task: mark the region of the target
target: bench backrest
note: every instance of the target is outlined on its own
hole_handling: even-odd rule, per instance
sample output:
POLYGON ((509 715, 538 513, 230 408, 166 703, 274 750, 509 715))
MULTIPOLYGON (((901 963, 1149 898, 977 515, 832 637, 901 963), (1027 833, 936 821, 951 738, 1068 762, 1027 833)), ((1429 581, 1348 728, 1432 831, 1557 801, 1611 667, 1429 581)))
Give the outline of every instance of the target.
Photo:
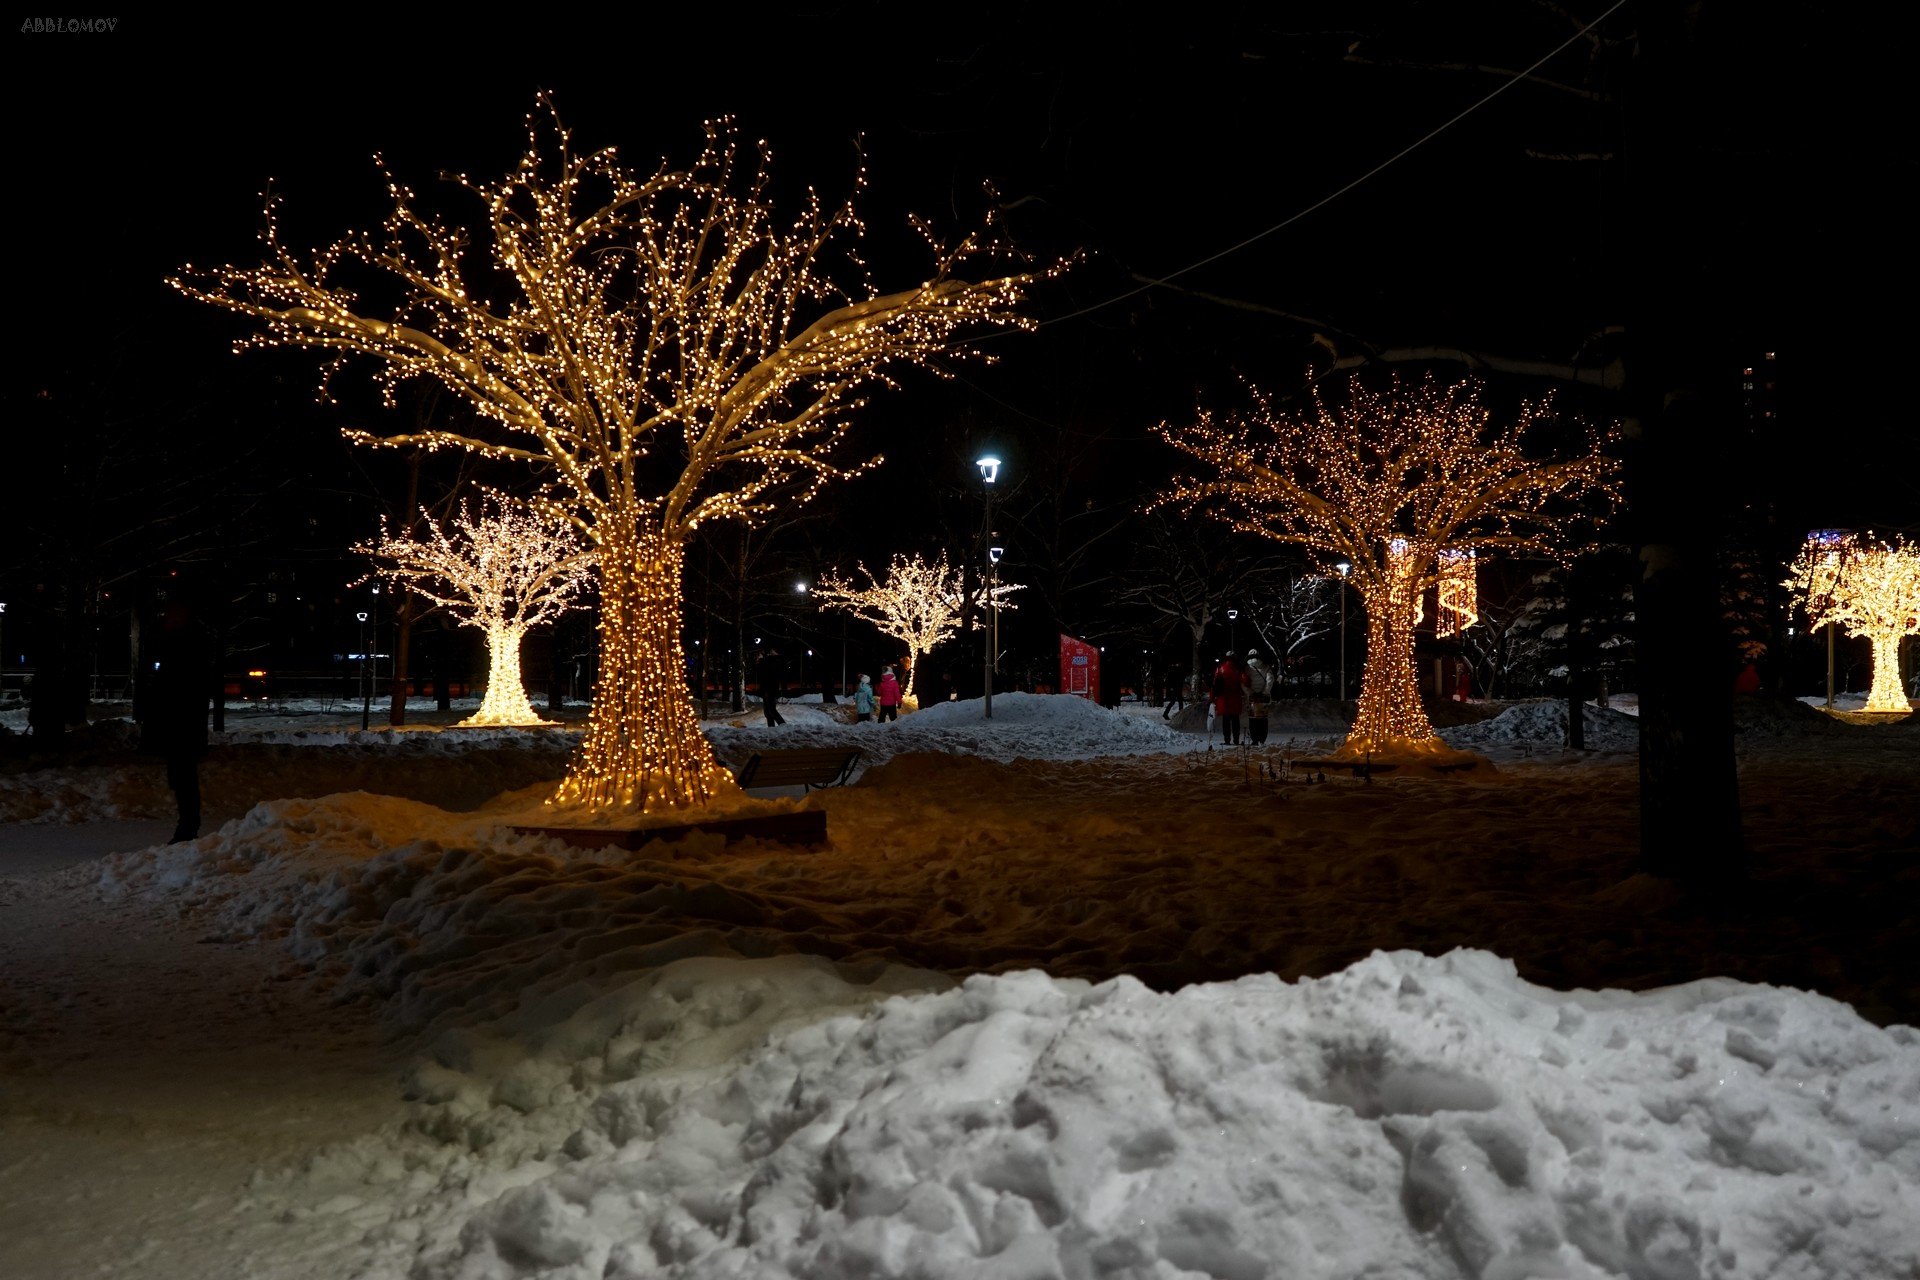
POLYGON ((776 749, 754 752, 738 770, 738 783, 743 788, 801 785, 817 786, 830 785, 843 779, 864 752, 858 747, 825 747, 776 749))

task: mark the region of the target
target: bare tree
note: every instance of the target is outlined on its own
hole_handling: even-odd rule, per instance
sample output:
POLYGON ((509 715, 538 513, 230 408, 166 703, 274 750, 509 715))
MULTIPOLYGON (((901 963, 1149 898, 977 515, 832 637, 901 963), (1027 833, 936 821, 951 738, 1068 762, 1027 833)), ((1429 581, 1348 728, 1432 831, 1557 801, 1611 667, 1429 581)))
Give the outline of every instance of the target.
POLYGON ((1444 751, 1420 701, 1412 654, 1421 593, 1436 582, 1444 555, 1491 551, 1559 558, 1567 554, 1562 535, 1575 523, 1575 501, 1591 493, 1616 501, 1616 464, 1604 451, 1618 432, 1586 427, 1584 449, 1562 460, 1534 461, 1525 451, 1535 430, 1555 421, 1550 402, 1525 404, 1511 423, 1495 426, 1474 382, 1404 384, 1396 377, 1385 391, 1370 390, 1357 376, 1337 403, 1316 393, 1311 410, 1286 413, 1254 388, 1252 411, 1217 418, 1204 409, 1192 425, 1159 427, 1161 437, 1202 464, 1201 475, 1175 478, 1160 504, 1208 511, 1235 528, 1306 549, 1324 574, 1345 558, 1367 614, 1367 639, 1358 716, 1342 752, 1353 755, 1391 750, 1444 751))
POLYGON ((1276 669, 1283 677, 1293 656, 1320 637, 1327 635, 1338 623, 1336 597, 1332 582, 1324 576, 1288 576, 1272 590, 1258 593, 1251 599, 1248 611, 1252 626, 1263 646, 1275 656, 1276 669))
POLYGON ((1127 572, 1128 585, 1118 594, 1121 601, 1156 614, 1168 629, 1186 629, 1190 644, 1190 674, 1196 691, 1207 686, 1202 654, 1206 632, 1232 608, 1268 594, 1281 578, 1271 558, 1254 552, 1210 526, 1177 522, 1154 512, 1145 518, 1138 556, 1127 572))
POLYGON ((449 447, 528 464, 549 483, 545 500, 591 539, 601 562, 600 662, 588 729, 553 802, 598 811, 700 806, 733 785, 703 737, 687 687, 680 634, 684 548, 699 526, 718 519, 754 522, 880 460, 843 465, 834 456, 854 414, 875 387, 893 385, 902 366, 936 367, 971 351, 958 335, 981 325, 1031 327, 1016 308, 1033 283, 1056 267, 968 281, 958 273, 987 249, 976 235, 943 247, 919 221, 933 261, 921 283, 884 295, 871 285, 856 248, 865 228, 852 199, 832 206, 811 191, 791 224, 776 220, 766 151, 749 166, 730 123, 708 125, 704 150, 689 169, 633 170, 611 148, 581 152, 549 109, 528 118, 526 155, 500 182, 457 181, 479 201, 483 227, 472 233, 431 213, 398 181, 388 178, 393 209, 378 234, 354 234, 304 258, 283 244, 269 203, 263 266, 186 269, 172 282, 187 296, 243 314, 263 327, 241 346, 295 345, 329 353, 329 372, 350 355, 373 356, 387 390, 410 376, 437 379, 480 411, 485 431, 351 436, 371 445, 449 447), (400 301, 377 314, 371 303, 398 286, 400 301))
POLYGON ((379 538, 352 549, 377 561, 376 573, 441 608, 462 625, 483 630, 489 650, 489 678, 483 704, 464 723, 471 725, 521 725, 542 723, 525 693, 520 664, 521 643, 530 627, 553 620, 574 604, 590 580, 592 559, 571 521, 529 510, 497 494, 487 493, 442 524, 421 512, 413 527, 425 526, 426 536, 391 531, 383 517, 379 538))

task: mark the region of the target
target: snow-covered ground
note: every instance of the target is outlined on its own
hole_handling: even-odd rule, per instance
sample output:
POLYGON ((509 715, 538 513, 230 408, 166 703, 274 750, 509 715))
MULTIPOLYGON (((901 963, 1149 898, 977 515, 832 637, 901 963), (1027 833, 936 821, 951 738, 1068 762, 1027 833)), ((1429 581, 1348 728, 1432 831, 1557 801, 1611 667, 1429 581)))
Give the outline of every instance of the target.
POLYGON ((514 833, 507 824, 565 757, 565 731, 226 743, 207 767, 229 808, 192 844, 142 849, 165 829, 104 817, 115 796, 166 805, 156 765, 108 759, 47 772, 35 826, 0 828, 0 1275, 141 1277, 1062 1276, 1912 1277, 1920 1251, 1920 1040, 1804 988, 1842 997, 1883 1023, 1920 1011, 1914 970, 1891 961, 1912 940, 1920 737, 1913 724, 1853 725, 1795 706, 1745 714, 1741 754, 1752 883, 1711 901, 1635 873, 1633 721, 1590 709, 1588 756, 1562 752, 1564 706, 1533 702, 1445 732, 1498 764, 1462 778, 1305 781, 1284 761, 1325 744, 1321 712, 1304 709, 1266 752, 1228 752, 1139 708, 1001 695, 989 726, 974 703, 934 707, 891 725, 846 725, 818 705, 782 704, 789 725, 767 730, 754 710, 709 726, 721 750, 850 741, 873 762, 858 784, 805 799, 828 813, 830 846, 817 850, 693 840, 597 853, 514 833), (149 790, 85 781, 147 769, 149 790))

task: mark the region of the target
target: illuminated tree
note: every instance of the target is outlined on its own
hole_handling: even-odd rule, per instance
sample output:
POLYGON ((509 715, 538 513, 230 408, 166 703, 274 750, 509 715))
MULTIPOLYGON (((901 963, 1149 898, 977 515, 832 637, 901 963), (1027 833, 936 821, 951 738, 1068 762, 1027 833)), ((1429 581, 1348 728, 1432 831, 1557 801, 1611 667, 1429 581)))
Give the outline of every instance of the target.
MULTIPOLYGON (((842 611, 874 625, 881 633, 900 641, 909 651, 908 680, 902 694, 910 708, 917 705, 914 689, 923 656, 956 633, 968 608, 960 571, 951 567, 943 553, 931 563, 918 555, 895 554, 883 582, 861 564, 858 571, 868 584, 862 587, 829 573, 812 591, 822 607, 842 611)), ((974 630, 984 626, 984 606, 990 597, 1000 610, 1010 611, 1017 607, 1007 598, 1021 586, 1001 583, 988 590, 983 583, 972 588, 974 630)))
POLYGON ((1870 533, 1860 537, 1821 533, 1807 539, 1783 583, 1806 610, 1811 626, 1838 625, 1854 636, 1866 636, 1872 644, 1873 674, 1866 710, 1872 712, 1907 712, 1913 709, 1901 686, 1898 651, 1902 638, 1920 631, 1920 549, 1901 538, 1883 544, 1870 533))
POLYGON ((1584 427, 1584 448, 1572 456, 1545 460, 1528 457, 1527 446, 1536 429, 1555 421, 1550 401, 1523 405, 1511 423, 1495 425, 1475 382, 1406 384, 1396 378, 1385 391, 1371 390, 1356 377, 1335 404, 1316 392, 1310 408, 1289 412, 1254 388, 1252 410, 1220 417, 1204 409, 1190 426, 1159 425, 1161 437, 1203 465, 1201 475, 1177 477, 1159 504, 1206 511, 1241 530, 1305 548, 1324 574, 1345 559, 1367 614, 1367 636, 1358 717, 1342 751, 1350 756, 1387 750, 1444 751, 1421 704, 1413 658, 1414 628, 1424 590, 1458 571, 1461 554, 1471 551, 1566 557, 1564 536, 1591 495, 1617 502, 1616 464, 1604 451, 1617 432, 1584 427))
POLYGON ((257 320, 263 329, 239 346, 302 346, 329 353, 329 373, 351 355, 373 356, 386 391, 409 377, 435 378, 473 406, 484 422, 472 435, 443 429, 383 437, 350 431, 363 444, 456 448, 531 464, 550 485, 545 502, 574 522, 597 549, 602 601, 598 677, 587 731, 553 802, 600 812, 700 805, 733 786, 702 734, 686 684, 680 633, 684 548, 698 526, 717 519, 753 520, 879 462, 836 463, 835 450, 865 396, 909 365, 933 368, 970 352, 957 335, 982 325, 1031 328, 1015 308, 1043 271, 968 281, 956 273, 986 250, 978 236, 944 248, 916 221, 933 254, 926 277, 902 291, 877 293, 857 253, 864 226, 852 202, 866 183, 862 168, 848 201, 832 206, 810 191, 791 223, 778 220, 771 202, 768 150, 748 164, 730 123, 708 125, 705 147, 690 169, 633 170, 611 148, 581 153, 550 111, 528 118, 526 155, 501 181, 456 180, 479 204, 474 231, 445 220, 389 176, 392 210, 377 233, 352 235, 306 257, 284 246, 269 203, 263 266, 186 270, 172 283, 187 295, 257 320))
POLYGON ((554 619, 571 607, 591 578, 592 557, 572 523, 550 513, 537 513, 495 494, 485 494, 480 502, 458 511, 445 527, 421 514, 428 534, 424 539, 390 531, 383 516, 379 538, 352 549, 379 562, 375 572, 440 606, 461 625, 481 629, 487 638, 489 671, 485 698, 467 725, 526 725, 543 723, 525 694, 520 665, 521 643, 530 627, 554 619))

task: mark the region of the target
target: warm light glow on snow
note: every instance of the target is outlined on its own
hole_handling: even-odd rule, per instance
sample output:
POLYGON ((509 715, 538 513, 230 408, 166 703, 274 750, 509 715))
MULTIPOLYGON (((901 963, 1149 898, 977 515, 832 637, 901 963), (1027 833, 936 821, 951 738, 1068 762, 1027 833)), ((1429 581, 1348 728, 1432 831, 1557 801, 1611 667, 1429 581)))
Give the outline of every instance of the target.
POLYGON ((282 243, 274 202, 267 203, 263 266, 186 268, 171 282, 182 294, 257 320, 262 329, 239 347, 300 346, 325 352, 329 377, 349 354, 371 356, 390 404, 400 381, 423 376, 442 383, 477 413, 473 428, 386 436, 349 432, 362 444, 460 449, 491 460, 525 462, 551 479, 543 501, 571 521, 597 549, 602 592, 598 676, 588 728, 555 802, 597 812, 702 806, 733 785, 701 734, 687 682, 680 636, 682 557, 699 525, 718 518, 751 522, 877 464, 878 457, 843 466, 834 456, 855 412, 876 387, 893 387, 901 365, 938 370, 973 353, 961 335, 985 327, 1032 328, 1017 308, 1032 285, 1067 264, 967 281, 957 273, 995 248, 978 234, 946 246, 916 219, 933 261, 920 283, 887 295, 874 289, 857 247, 866 229, 854 203, 868 181, 861 166, 848 199, 835 205, 809 190, 791 223, 778 222, 769 192, 770 149, 743 148, 730 120, 707 125, 705 148, 690 167, 628 167, 611 147, 582 152, 546 101, 527 121, 527 148, 519 165, 501 181, 454 180, 479 203, 468 228, 421 207, 411 189, 387 175, 392 211, 376 233, 350 235, 308 256, 282 243), (398 284, 402 301, 385 316, 362 309, 398 284))
POLYGON ((1871 532, 1855 537, 1825 533, 1810 536, 1790 567, 1790 575, 1783 583, 1806 611, 1812 627, 1838 625, 1852 636, 1866 636, 1872 644, 1873 676, 1865 711, 1904 713, 1913 710, 1900 682, 1899 647, 1903 637, 1920 632, 1920 549, 1898 537, 1893 542, 1880 542, 1871 532))
POLYGON ((1530 433, 1556 420, 1551 400, 1522 404, 1512 421, 1495 425, 1473 382, 1408 384, 1396 379, 1381 392, 1354 378, 1337 404, 1315 391, 1311 406, 1289 410, 1254 387, 1252 410, 1220 416, 1203 409, 1193 424, 1158 427, 1161 437, 1202 464, 1201 473, 1177 478, 1159 502, 1209 512, 1239 529, 1308 549, 1329 574, 1343 561, 1367 611, 1367 642, 1358 715, 1342 753, 1362 755, 1438 742, 1421 703, 1413 662, 1414 634, 1426 588, 1441 583, 1441 627, 1464 628, 1477 616, 1472 581, 1476 549, 1566 559, 1567 533, 1585 520, 1579 503, 1590 498, 1609 508, 1619 500, 1616 461, 1605 451, 1618 439, 1617 427, 1584 427, 1583 448, 1563 458, 1529 457, 1530 433))

